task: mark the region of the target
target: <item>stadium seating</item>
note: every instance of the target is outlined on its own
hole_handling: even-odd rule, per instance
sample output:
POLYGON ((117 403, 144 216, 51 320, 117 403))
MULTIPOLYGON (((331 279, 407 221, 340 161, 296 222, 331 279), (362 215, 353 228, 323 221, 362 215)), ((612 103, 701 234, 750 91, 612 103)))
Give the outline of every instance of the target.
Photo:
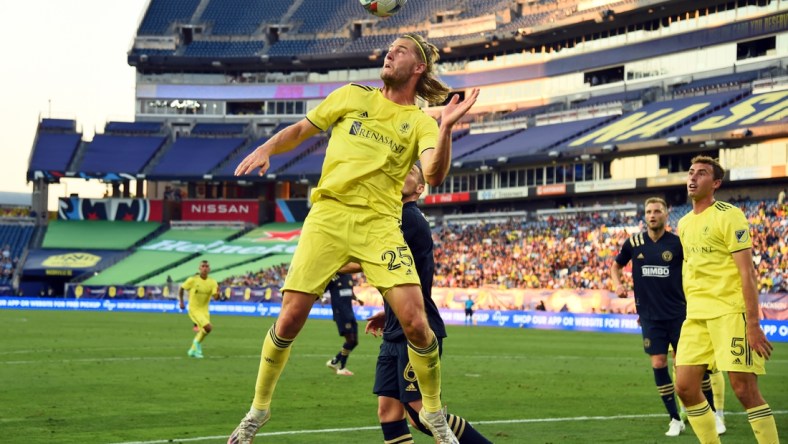
MULTIPOLYGON (((615 120, 610 123, 611 126, 623 120, 632 118, 632 116, 646 116, 652 114, 662 115, 672 112, 679 112, 694 106, 705 105, 680 119, 667 128, 661 129, 654 134, 621 134, 615 138, 616 143, 637 142, 665 137, 670 133, 698 120, 702 117, 719 111, 723 108, 739 101, 747 95, 748 91, 730 91, 720 93, 688 97, 672 100, 653 102, 630 113, 622 115, 620 119, 615 120)), ((594 138, 579 144, 573 143, 575 148, 590 146, 598 144, 594 138)))
POLYGON ((323 144, 312 151, 291 166, 277 173, 281 177, 289 178, 309 177, 316 178, 320 176, 323 162, 326 152, 327 144, 323 144))
POLYGON ((222 58, 247 57, 253 57, 261 53, 266 43, 262 40, 242 41, 213 41, 199 40, 192 42, 186 46, 183 55, 187 57, 222 58))
MULTIPOLYGON (((369 18, 368 14, 354 1, 334 0, 303 0, 291 16, 291 22, 300 23, 297 29, 299 33, 304 34, 327 32, 333 32, 344 27, 350 20, 355 20, 369 18)), ((295 52, 289 55, 300 54, 295 52)))
POLYGON ((39 132, 34 143, 32 155, 28 171, 45 170, 66 171, 81 141, 81 135, 74 133, 57 133, 39 132))
POLYGON ((106 124, 105 129, 105 133, 136 134, 152 134, 161 133, 163 124, 161 122, 129 122, 111 121, 106 124))
POLYGON ((346 44, 347 40, 343 38, 327 38, 329 39, 301 40, 280 40, 269 48, 268 55, 272 57, 291 57, 295 54, 301 55, 332 54, 340 52, 341 48, 346 44))
POLYGON ((188 22, 191 18, 200 2, 200 0, 151 0, 147 10, 138 31, 138 35, 163 35, 167 33, 170 25, 174 22, 188 22))
POLYGON ((460 20, 503 11, 509 8, 512 4, 512 2, 508 0, 474 0, 474 1, 465 1, 465 7, 459 16, 460 20))
POLYGON ((3 251, 0 255, 0 286, 8 286, 11 282, 12 277, 15 270, 19 264, 19 260, 23 257, 23 253, 26 249, 36 228, 31 223, 15 223, 0 223, 0 251, 3 251))
POLYGON ((63 119, 43 118, 39 123, 38 130, 49 131, 76 132, 76 121, 68 119, 63 119))
POLYGON ((182 137, 177 140, 154 167, 151 172, 151 177, 175 177, 179 178, 191 176, 201 177, 214 168, 231 153, 242 146, 247 140, 240 138, 206 138, 182 137))
POLYGON ((234 172, 240 162, 269 138, 264 137, 259 139, 242 149, 225 161, 223 166, 219 166, 216 170, 213 171, 213 175, 217 177, 229 177, 234 175, 234 172))
POLYGON ((597 126, 604 122, 609 121, 609 116, 564 123, 532 127, 522 131, 516 131, 512 135, 490 144, 476 152, 454 159, 465 162, 484 161, 494 161, 499 157, 513 158, 531 156, 539 154, 546 154, 550 149, 570 140, 576 137, 589 129, 597 126))
POLYGON ((308 139, 292 150, 270 158, 270 164, 269 173, 273 173, 278 174, 282 172, 284 168, 290 165, 293 161, 306 153, 310 150, 314 148, 319 144, 325 142, 325 136, 319 135, 308 139))
POLYGON ((134 174, 142 172, 144 167, 165 143, 167 139, 163 136, 137 136, 115 135, 96 135, 93 140, 88 146, 81 162, 77 167, 78 171, 89 173, 105 173, 109 172, 134 174))
POLYGON ((11 259, 21 257, 23 252, 27 246, 35 228, 32 224, 6 223, 0 223, 0 247, 9 246, 10 255, 11 259))
POLYGON ((735 73, 728 75, 718 76, 696 80, 674 89, 674 93, 678 95, 682 95, 707 91, 725 88, 732 88, 749 87, 750 83, 758 77, 757 71, 748 71, 750 72, 735 73))
POLYGON ((452 147, 453 160, 463 160, 463 157, 493 143, 511 136, 524 130, 508 130, 506 131, 491 132, 478 134, 467 134, 454 140, 452 147))
POLYGON ((240 135, 244 133, 247 125, 239 123, 197 123, 190 131, 190 135, 240 135))
POLYGON ((262 23, 279 23, 281 18, 291 5, 290 1, 276 1, 262 2, 258 0, 210 0, 199 20, 212 24, 211 32, 216 35, 253 35, 262 23))

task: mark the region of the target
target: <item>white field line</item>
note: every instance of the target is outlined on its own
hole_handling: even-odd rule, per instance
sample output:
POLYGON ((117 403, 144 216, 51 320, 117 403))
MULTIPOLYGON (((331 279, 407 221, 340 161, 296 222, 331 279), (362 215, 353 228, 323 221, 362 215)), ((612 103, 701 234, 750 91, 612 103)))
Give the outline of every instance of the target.
MULTIPOLYGON (((0 365, 38 365, 44 360, 48 363, 73 363, 106 362, 155 361, 180 360, 191 359, 185 356, 147 356, 125 357, 103 357, 60 359, 52 359, 52 355, 47 355, 45 359, 31 360, 0 360, 0 365)), ((528 360, 534 357, 528 354, 503 356, 499 355, 467 355, 451 354, 450 359, 474 360, 495 358, 499 359, 528 360)), ((206 356, 205 359, 261 359, 259 354, 252 355, 224 355, 206 356)), ((639 356, 618 357, 608 356, 595 356, 593 360, 636 361, 646 359, 639 356)), ((317 354, 296 353, 290 358, 324 358, 330 354, 317 354)), ((572 360, 587 359, 587 357, 577 356, 551 356, 551 360, 572 360)), ((356 360, 360 358, 373 359, 377 358, 377 354, 354 353, 353 356, 356 360)), ((769 359, 768 365, 788 363, 787 359, 769 359)), ((0 355, 16 353, 21 354, 27 353, 26 349, 13 352, 0 352, 0 355)), ((35 352, 44 354, 56 352, 53 350, 39 351, 35 352)), ((88 352, 95 350, 89 349, 88 352)))
MULTIPOLYGON (((664 413, 657 414, 625 415, 603 416, 591 416, 547 418, 513 419, 503 420, 473 421, 472 424, 511 424, 544 423, 572 422, 587 421, 639 419, 644 418, 665 417, 664 413)), ((311 434, 338 433, 343 433, 372 430, 378 430, 380 426, 369 426, 365 427, 339 428, 325 429, 259 433, 257 437, 311 434)), ((209 436, 177 439, 175 438, 147 441, 134 441, 114 443, 115 444, 162 444, 180 442, 194 442, 226 439, 228 435, 221 435, 219 436, 209 436)), ((747 412, 726 412, 726 416, 731 415, 745 415, 747 412)), ((788 414, 788 411, 773 411, 773 415, 781 415, 788 414)))

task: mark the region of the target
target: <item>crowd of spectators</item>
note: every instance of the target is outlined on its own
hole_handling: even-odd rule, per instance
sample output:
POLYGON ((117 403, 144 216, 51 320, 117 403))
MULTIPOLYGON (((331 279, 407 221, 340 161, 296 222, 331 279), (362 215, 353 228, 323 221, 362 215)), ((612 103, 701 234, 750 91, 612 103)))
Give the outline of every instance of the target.
POLYGON ((753 258, 758 274, 758 288, 761 293, 779 293, 788 292, 788 220, 786 220, 786 211, 788 211, 788 205, 769 204, 761 202, 753 209, 747 213, 751 228, 753 244, 753 258))
POLYGON ((289 266, 286 262, 273 267, 255 271, 250 271, 243 275, 231 276, 219 283, 223 287, 229 286, 250 287, 256 286, 265 287, 274 287, 281 288, 284 284, 284 280, 289 266))
MULTIPOLYGON (((613 290, 609 269, 623 242, 633 233, 643 230, 642 215, 630 217, 612 213, 587 213, 567 218, 550 217, 543 220, 531 221, 512 219, 504 223, 488 223, 440 226, 433 230, 436 266, 434 283, 435 287, 477 288, 481 287, 535 289, 590 289, 613 290)), ((788 222, 785 217, 788 206, 770 202, 737 202, 745 212, 751 224, 754 263, 758 271, 760 292, 788 292, 788 222)), ((246 286, 282 286, 287 270, 287 263, 274 267, 226 279, 221 285, 246 286)), ((631 271, 627 267, 624 274, 625 283, 631 286, 631 271)), ((357 285, 366 285, 363 275, 357 275, 357 285)))
POLYGON ((31 208, 27 206, 0 206, 0 218, 31 217, 31 208))

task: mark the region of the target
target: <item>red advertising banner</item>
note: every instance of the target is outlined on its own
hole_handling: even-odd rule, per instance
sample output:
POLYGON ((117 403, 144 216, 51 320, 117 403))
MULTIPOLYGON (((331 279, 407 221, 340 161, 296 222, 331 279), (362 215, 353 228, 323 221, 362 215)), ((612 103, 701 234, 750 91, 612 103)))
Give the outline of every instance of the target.
POLYGON ((470 201, 470 192, 461 192, 459 193, 433 194, 425 196, 425 204, 440 204, 449 203, 466 202, 470 201))
POLYGON ((259 202, 256 200, 184 200, 182 203, 182 220, 187 221, 237 221, 259 224, 259 202))

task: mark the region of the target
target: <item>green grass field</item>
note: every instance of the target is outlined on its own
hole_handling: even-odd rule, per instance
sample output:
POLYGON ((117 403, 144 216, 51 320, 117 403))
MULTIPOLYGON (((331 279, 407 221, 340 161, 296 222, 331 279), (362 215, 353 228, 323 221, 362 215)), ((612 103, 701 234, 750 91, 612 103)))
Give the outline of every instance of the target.
MULTIPOLYGON (((172 442, 223 443, 251 403, 263 335, 274 319, 225 316, 213 316, 214 332, 205 340, 203 361, 185 357, 193 334, 189 319, 184 315, 88 312, 0 311, 0 443, 165 443, 172 442)), ((513 329, 450 327, 443 362, 443 397, 451 412, 467 418, 494 443, 697 443, 690 429, 678 438, 665 438, 668 420, 657 394, 648 360, 638 335, 601 334, 513 329)), ((343 342, 331 321, 309 321, 297 342, 273 400, 271 420, 256 442, 285 443, 382 443, 376 416, 376 398, 371 393, 379 339, 363 335, 348 364, 355 377, 336 376, 325 367, 325 361, 335 354, 343 342)), ((788 343, 777 344, 761 387, 773 410, 783 440, 788 439, 788 343)), ((728 387, 726 401, 728 433, 722 438, 725 443, 755 443, 742 408, 728 387)), ((417 444, 433 442, 414 430, 417 444)))

